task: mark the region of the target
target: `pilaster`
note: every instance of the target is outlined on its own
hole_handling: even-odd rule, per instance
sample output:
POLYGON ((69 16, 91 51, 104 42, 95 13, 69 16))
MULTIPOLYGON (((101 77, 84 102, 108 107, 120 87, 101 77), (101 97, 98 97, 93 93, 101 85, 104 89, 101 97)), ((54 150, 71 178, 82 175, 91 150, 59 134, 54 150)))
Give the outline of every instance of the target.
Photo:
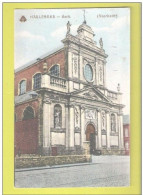
POLYGON ((73 105, 69 105, 69 147, 72 148, 74 147, 74 106, 73 105))
POLYGON ((46 96, 43 101, 43 145, 44 153, 49 153, 50 143, 50 124, 51 116, 50 111, 51 103, 50 101, 46 96))
POLYGON ((98 149, 101 149, 102 145, 101 147, 101 110, 99 109, 97 110, 98 114, 98 149))
POLYGON ((80 107, 81 113, 81 118, 80 116, 81 124, 81 144, 82 148, 85 140, 86 142, 85 137, 85 131, 84 127, 85 119, 85 108, 84 107, 80 107))
POLYGON ((108 111, 106 111, 106 118, 107 124, 106 122, 107 126, 106 124, 107 130, 107 149, 110 149, 110 112, 108 111))

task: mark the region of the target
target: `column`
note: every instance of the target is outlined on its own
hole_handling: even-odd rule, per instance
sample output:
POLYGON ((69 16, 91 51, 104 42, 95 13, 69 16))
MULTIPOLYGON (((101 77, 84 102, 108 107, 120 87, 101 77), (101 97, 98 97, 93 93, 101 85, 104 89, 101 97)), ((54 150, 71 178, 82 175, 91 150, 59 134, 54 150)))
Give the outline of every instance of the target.
POLYGON ((84 107, 81 107, 81 118, 80 116, 81 124, 81 146, 82 148, 85 140, 86 142, 85 135, 85 127, 84 129, 85 123, 84 124, 85 120, 85 111, 84 107))
POLYGON ((65 106, 65 118, 66 122, 65 120, 66 126, 66 147, 68 150, 69 142, 69 107, 67 103, 65 106))
POLYGON ((101 110, 99 109, 97 110, 98 114, 98 149, 101 149, 102 148, 101 143, 101 110))
POLYGON ((74 106, 73 105, 69 105, 69 147, 72 148, 74 147, 74 106))
POLYGON ((52 116, 50 114, 50 108, 51 104, 49 100, 47 98, 44 100, 43 107, 43 148, 45 153, 49 153, 50 143, 50 121, 52 118, 52 116))
POLYGON ((109 111, 106 111, 107 124, 106 122, 107 126, 106 124, 107 132, 107 149, 110 149, 110 115, 109 111))

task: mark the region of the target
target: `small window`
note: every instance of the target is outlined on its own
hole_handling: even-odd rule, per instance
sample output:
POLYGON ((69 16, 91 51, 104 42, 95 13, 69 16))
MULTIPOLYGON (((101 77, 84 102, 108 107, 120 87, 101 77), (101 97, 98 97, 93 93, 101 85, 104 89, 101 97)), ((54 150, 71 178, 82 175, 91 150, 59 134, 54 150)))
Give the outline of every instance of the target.
POLYGON ((40 88, 41 86, 41 73, 36 73, 38 74, 34 75, 33 80, 34 78, 34 83, 33 88, 36 89, 40 88))
POLYGON ((20 95, 25 93, 26 91, 26 81, 24 80, 22 80, 19 85, 19 93, 20 95))
POLYGON ((93 74, 92 67, 88 64, 85 65, 84 73, 86 80, 90 82, 90 80, 91 82, 93 78, 93 74))
POLYGON ((51 75, 59 77, 60 76, 59 65, 55 65, 51 67, 50 72, 51 75))
POLYGON ((33 119, 34 117, 34 109, 33 111, 32 107, 29 106, 25 108, 27 109, 24 110, 23 116, 23 120, 33 119))

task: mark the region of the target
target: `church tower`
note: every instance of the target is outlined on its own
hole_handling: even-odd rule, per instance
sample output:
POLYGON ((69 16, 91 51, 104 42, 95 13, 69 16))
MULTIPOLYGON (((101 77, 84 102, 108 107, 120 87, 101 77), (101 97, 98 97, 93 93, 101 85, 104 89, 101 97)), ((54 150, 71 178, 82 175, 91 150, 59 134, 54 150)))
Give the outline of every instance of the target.
POLYGON ((95 86, 101 88, 106 88, 106 60, 107 56, 103 48, 103 44, 102 37, 99 41, 99 43, 100 47, 98 47, 96 42, 94 41, 94 37, 95 35, 91 27, 87 25, 85 19, 84 22, 78 27, 76 36, 73 36, 70 32, 71 25, 68 21, 67 26, 67 31, 66 38, 62 41, 64 44, 65 49, 66 53, 66 76, 69 81, 69 90, 70 92, 76 90, 82 89, 85 86, 95 86))

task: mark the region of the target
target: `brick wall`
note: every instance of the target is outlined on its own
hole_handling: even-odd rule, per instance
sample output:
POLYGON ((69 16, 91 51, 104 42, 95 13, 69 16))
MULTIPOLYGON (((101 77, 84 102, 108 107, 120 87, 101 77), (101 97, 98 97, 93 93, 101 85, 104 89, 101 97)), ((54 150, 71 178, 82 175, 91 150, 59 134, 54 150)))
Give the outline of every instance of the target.
POLYGON ((21 121, 23 117, 23 113, 26 107, 31 106, 33 108, 34 112, 34 115, 37 119, 38 115, 38 111, 39 105, 38 98, 37 100, 26 102, 15 106, 16 121, 21 121))
POLYGON ((125 154, 128 155, 130 154, 130 126, 129 124, 125 124, 123 125, 124 135, 124 144, 125 150, 125 154), (128 136, 126 136, 125 129, 128 129, 128 136), (126 143, 128 143, 129 144, 129 148, 127 150, 126 147, 126 143))
POLYGON ((15 123, 15 156, 19 151, 22 154, 34 154, 38 152, 38 122, 37 118, 28 120, 22 121, 20 121, 15 123))
POLYGON ((60 50, 60 51, 52 55, 51 55, 43 60, 42 60, 39 62, 30 67, 16 73, 15 74, 15 96, 18 95, 18 85, 21 80, 25 79, 26 81, 26 91, 28 91, 32 90, 32 78, 34 74, 39 72, 42 73, 43 73, 43 63, 46 62, 47 62, 48 66, 48 70, 51 69, 49 68, 55 64, 59 64, 60 66, 60 75, 61 77, 65 77, 65 55, 64 50, 60 50))
POLYGON ((38 110, 39 104, 38 100, 34 100, 26 103, 20 104, 16 106, 15 107, 16 120, 15 125, 15 156, 20 150, 20 153, 24 154, 28 154, 37 153, 38 147, 38 110), (23 121, 23 113, 25 109, 27 106, 31 106, 33 108, 34 112, 34 119, 26 120, 23 121))

